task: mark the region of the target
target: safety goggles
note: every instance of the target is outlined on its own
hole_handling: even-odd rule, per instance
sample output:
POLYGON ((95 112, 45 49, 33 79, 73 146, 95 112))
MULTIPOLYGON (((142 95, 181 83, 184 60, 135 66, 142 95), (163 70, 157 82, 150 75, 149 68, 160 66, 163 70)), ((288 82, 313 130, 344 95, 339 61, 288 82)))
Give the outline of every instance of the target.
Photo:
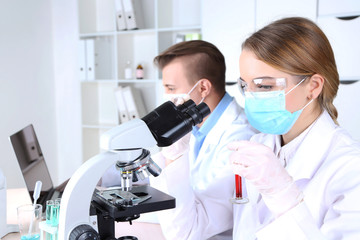
MULTIPOLYGON (((240 78, 236 81, 238 81, 239 88, 242 95, 245 96, 245 92, 251 93, 272 92, 281 91, 286 89, 287 85, 287 83, 286 78, 285 78, 263 77, 265 78, 258 78, 254 79, 249 83, 246 82, 240 78)), ((306 79, 309 76, 302 76, 301 80, 294 88, 306 79)))
POLYGON ((278 78, 266 77, 264 78, 260 78, 254 79, 249 83, 246 82, 240 78, 238 80, 239 87, 240 91, 244 96, 246 91, 247 92, 267 92, 284 90, 286 87, 286 79, 284 78, 278 78))

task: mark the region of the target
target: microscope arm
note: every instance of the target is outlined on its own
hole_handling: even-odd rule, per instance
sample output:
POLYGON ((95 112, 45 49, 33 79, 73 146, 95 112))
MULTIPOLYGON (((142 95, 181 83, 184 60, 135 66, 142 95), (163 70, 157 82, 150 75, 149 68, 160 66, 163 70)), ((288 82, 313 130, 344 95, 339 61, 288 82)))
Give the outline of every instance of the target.
POLYGON ((144 122, 138 118, 118 126, 104 134, 101 138, 101 146, 106 149, 119 149, 119 151, 110 151, 94 156, 81 165, 73 175, 69 181, 62 196, 61 204, 61 208, 59 220, 59 239, 69 239, 71 233, 74 228, 82 224, 91 225, 89 213, 90 205, 94 190, 98 182, 107 169, 119 161, 124 162, 128 162, 138 158, 142 152, 142 147, 151 147, 156 145, 156 141, 144 122))
POLYGON ((150 131, 147 125, 143 120, 139 119, 135 119, 124 123, 109 130, 102 135, 101 136, 100 144, 100 148, 106 150, 128 149, 141 148, 147 148, 155 146, 157 143, 153 135, 150 131))
POLYGON ((76 239, 81 235, 80 239, 96 239, 97 233, 91 226, 89 213, 90 205, 95 187, 99 180, 109 167, 116 163, 127 164, 131 164, 140 157, 144 148, 152 147, 156 145, 161 147, 170 145, 192 130, 192 126, 201 123, 206 116, 210 114, 210 110, 204 102, 197 105, 191 100, 190 100, 181 105, 176 106, 171 102, 166 102, 161 105, 141 119, 136 119, 122 124, 108 131, 101 136, 100 144, 102 149, 107 150, 107 152, 99 154, 88 160, 73 174, 67 185, 63 194, 61 202, 58 233, 61 240, 76 239), (90 238, 81 238, 86 236, 90 238))

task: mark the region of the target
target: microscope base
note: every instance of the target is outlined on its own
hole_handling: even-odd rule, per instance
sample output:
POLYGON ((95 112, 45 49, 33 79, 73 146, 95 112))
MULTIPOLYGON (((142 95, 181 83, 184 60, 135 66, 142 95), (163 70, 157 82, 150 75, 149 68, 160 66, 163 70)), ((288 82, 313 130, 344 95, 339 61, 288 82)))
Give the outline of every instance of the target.
POLYGON ((114 192, 112 193, 95 190, 92 200, 92 205, 96 210, 98 221, 98 229, 101 239, 114 238, 115 240, 115 222, 126 221, 132 222, 131 221, 140 217, 140 214, 150 212, 175 208, 175 198, 172 197, 156 189, 146 185, 141 186, 135 186, 129 192, 144 200, 137 201, 133 201, 134 205, 130 206, 128 201, 123 205, 119 205, 117 199, 118 192, 115 190, 108 190, 114 192), (109 195, 113 196, 115 199, 109 199, 109 195))

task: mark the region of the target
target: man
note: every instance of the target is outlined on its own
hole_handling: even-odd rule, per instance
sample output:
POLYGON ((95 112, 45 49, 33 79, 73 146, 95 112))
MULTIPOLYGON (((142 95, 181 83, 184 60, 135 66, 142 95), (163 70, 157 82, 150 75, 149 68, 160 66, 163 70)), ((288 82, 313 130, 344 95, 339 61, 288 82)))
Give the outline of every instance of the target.
POLYGON ((152 186, 175 197, 176 201, 176 208, 158 212, 158 218, 164 234, 167 239, 232 239, 233 216, 232 205, 229 201, 234 192, 234 176, 229 165, 227 144, 233 140, 248 139, 256 132, 248 123, 243 110, 225 90, 225 73, 226 69, 224 56, 213 44, 199 40, 179 43, 170 47, 153 60, 162 72, 165 94, 177 104, 190 98, 197 104, 203 101, 209 106, 211 113, 202 123, 194 127, 192 133, 187 135, 172 145, 163 149, 160 153, 152 157, 163 169, 159 177, 150 180, 152 186))

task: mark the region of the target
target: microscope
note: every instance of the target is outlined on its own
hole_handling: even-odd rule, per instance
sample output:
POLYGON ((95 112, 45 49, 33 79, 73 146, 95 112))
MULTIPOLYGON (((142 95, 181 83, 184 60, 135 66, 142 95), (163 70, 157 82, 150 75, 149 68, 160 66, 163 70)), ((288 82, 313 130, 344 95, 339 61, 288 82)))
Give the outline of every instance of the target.
POLYGON ((100 140, 100 147, 106 151, 87 160, 73 175, 67 184, 61 200, 58 235, 60 240, 110 240, 115 239, 115 221, 130 221, 139 217, 138 214, 168 209, 175 207, 175 198, 147 185, 133 186, 132 183, 146 178, 152 175, 156 177, 161 173, 161 168, 150 158, 150 152, 145 149, 155 146, 163 147, 171 145, 193 129, 192 127, 202 122, 205 117, 210 114, 210 110, 205 103, 195 104, 191 99, 183 104, 176 106, 170 101, 164 103, 142 118, 130 121, 113 128, 103 134, 100 140), (122 179, 120 189, 99 190, 95 189, 99 180, 106 170, 115 164, 122 179), (94 220, 88 212, 90 208, 97 216, 97 228, 94 220))

